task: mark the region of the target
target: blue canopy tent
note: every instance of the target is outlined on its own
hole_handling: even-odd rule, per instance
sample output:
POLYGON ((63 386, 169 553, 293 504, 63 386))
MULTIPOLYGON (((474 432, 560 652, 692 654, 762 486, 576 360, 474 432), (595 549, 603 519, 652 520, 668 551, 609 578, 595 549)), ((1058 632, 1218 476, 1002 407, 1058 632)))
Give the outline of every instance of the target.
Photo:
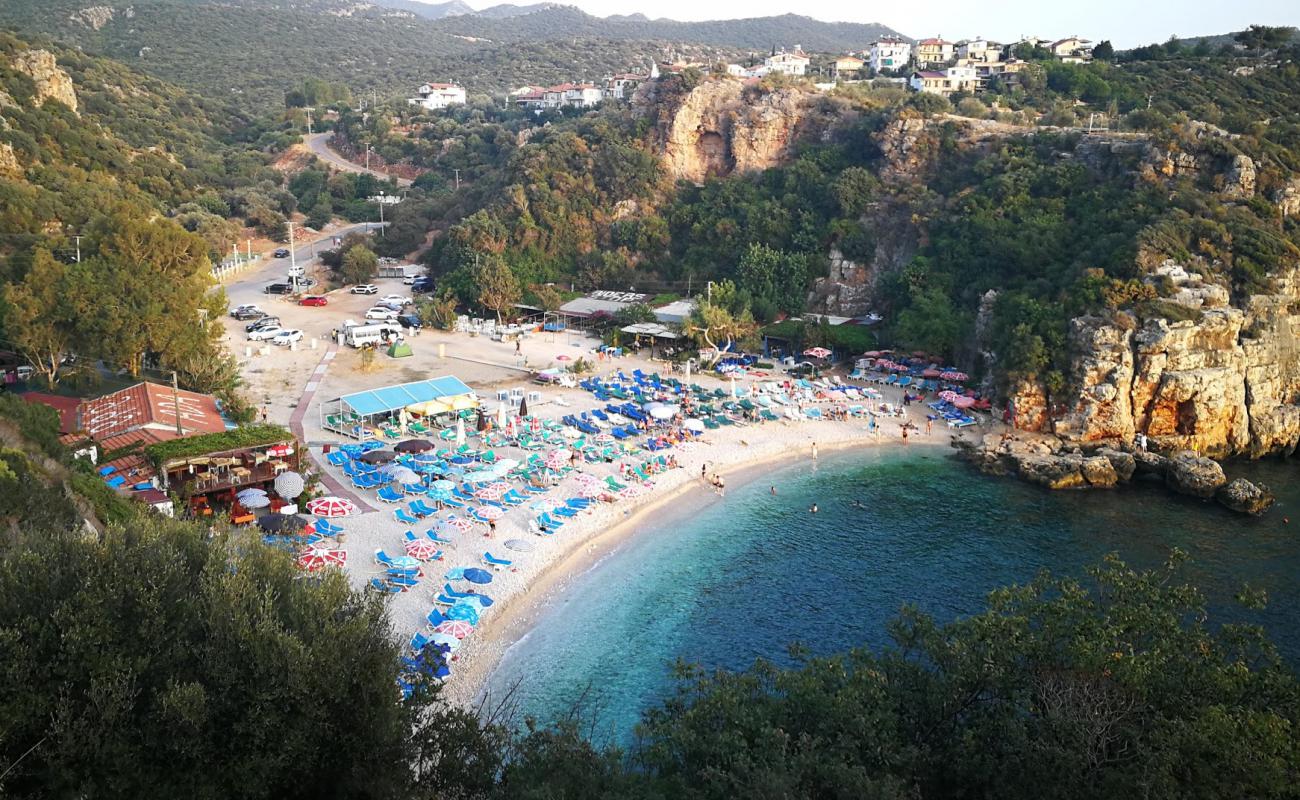
POLYGON ((321 428, 359 439, 366 438, 367 424, 378 418, 386 418, 413 404, 446 399, 473 394, 471 388, 454 375, 423 380, 353 393, 319 404, 321 428))

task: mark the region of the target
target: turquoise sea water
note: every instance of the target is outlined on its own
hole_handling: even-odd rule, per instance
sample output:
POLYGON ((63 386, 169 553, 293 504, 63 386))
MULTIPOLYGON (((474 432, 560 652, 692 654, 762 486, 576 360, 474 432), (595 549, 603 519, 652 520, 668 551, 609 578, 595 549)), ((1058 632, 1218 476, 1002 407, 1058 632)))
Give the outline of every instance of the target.
POLYGON ((1192 556, 1190 579, 1206 591, 1215 610, 1264 624, 1287 657, 1300 666, 1300 488, 1294 461, 1233 465, 1229 474, 1262 480, 1277 492, 1281 504, 1260 520, 1238 516, 1210 503, 1172 496, 1162 488, 1139 485, 1105 493, 1052 493, 1008 479, 985 478, 938 450, 856 452, 785 466, 704 505, 682 504, 652 518, 610 555, 579 577, 541 614, 535 628, 509 650, 488 683, 493 697, 512 689, 523 712, 545 721, 559 718, 581 702, 589 718, 595 715, 597 737, 626 741, 641 711, 672 690, 670 666, 678 657, 710 667, 744 668, 760 656, 783 662, 790 642, 799 642, 816 654, 887 644, 885 623, 907 602, 944 620, 980 610, 988 590, 1031 579, 1040 568, 1074 576, 1112 551, 1136 567, 1160 564, 1175 546, 1192 556), (1244 582, 1267 592, 1270 605, 1262 612, 1243 611, 1230 600, 1244 582))

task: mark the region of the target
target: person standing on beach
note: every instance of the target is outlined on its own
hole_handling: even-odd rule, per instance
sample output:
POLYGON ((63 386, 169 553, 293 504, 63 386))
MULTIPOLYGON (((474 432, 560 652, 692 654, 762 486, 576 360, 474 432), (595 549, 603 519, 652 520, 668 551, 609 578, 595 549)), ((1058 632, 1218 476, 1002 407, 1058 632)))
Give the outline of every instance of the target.
POLYGON ((933 420, 928 418, 927 417, 926 424, 926 435, 929 436, 932 431, 933 420))
POLYGON ((811 448, 811 454, 813 459, 816 460, 818 457, 818 450, 816 442, 813 442, 811 448))
POLYGON ((489 525, 489 532, 484 535, 488 538, 492 538, 496 531, 496 523, 495 519, 490 519, 488 523, 489 525))

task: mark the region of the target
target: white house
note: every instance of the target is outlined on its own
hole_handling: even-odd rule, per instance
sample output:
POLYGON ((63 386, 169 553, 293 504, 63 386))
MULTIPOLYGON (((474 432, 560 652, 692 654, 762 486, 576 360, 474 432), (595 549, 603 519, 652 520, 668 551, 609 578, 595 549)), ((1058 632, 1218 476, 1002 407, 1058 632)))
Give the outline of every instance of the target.
POLYGON ((964 40, 956 46, 955 55, 957 59, 962 59, 975 63, 992 63, 1002 60, 1002 45, 980 38, 970 40, 964 40))
POLYGON ((604 99, 621 101, 630 100, 639 85, 649 79, 649 75, 629 73, 622 73, 605 78, 604 99))
POLYGON ((568 107, 588 108, 599 104, 603 98, 603 91, 593 84, 585 83, 579 84, 569 83, 548 87, 544 92, 544 108, 556 109, 568 107))
POLYGON ((1072 36, 1053 42, 1049 47, 1053 55, 1063 60, 1080 61, 1087 60, 1091 55, 1091 41, 1076 36, 1072 36))
POLYGON ((869 53, 868 62, 871 69, 876 72, 887 70, 893 71, 904 68, 909 64, 911 57, 911 44, 901 39, 894 37, 884 37, 871 45, 869 53))
MULTIPOLYGON (((794 76, 801 76, 805 75, 811 60, 802 50, 800 45, 796 45, 793 52, 786 52, 784 49, 766 58, 764 64, 765 70, 763 74, 767 74, 777 72, 794 76)), ((756 75, 752 77, 762 77, 756 75)))
POLYGON ((959 91, 975 92, 979 87, 976 69, 971 66, 954 66, 941 71, 919 71, 912 74, 908 84, 914 91, 938 94, 946 97, 959 91))
POLYGON ((464 105, 466 101, 466 93, 463 88, 454 84, 444 83, 425 83, 416 90, 419 97, 409 99, 408 104, 422 107, 428 110, 436 110, 446 108, 453 105, 464 105))

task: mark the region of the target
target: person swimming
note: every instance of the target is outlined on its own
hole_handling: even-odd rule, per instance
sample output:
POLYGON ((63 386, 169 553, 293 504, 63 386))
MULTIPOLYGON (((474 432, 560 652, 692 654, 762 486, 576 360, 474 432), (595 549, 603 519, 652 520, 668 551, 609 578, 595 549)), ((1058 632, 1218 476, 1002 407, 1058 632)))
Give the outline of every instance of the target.
POLYGON ((818 505, 815 503, 810 506, 809 513, 815 514, 818 513, 818 505))

